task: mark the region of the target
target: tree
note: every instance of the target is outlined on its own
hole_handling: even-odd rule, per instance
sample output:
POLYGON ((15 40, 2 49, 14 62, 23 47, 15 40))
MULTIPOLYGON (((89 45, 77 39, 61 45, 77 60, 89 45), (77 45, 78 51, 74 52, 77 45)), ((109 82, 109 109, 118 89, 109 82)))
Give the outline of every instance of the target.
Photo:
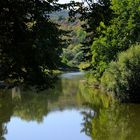
POLYGON ((139 8, 140 2, 139 0, 132 1, 134 0, 126 0, 120 1, 116 0, 112 0, 112 9, 114 12, 115 17, 111 20, 111 25, 107 26, 104 30, 101 31, 101 34, 99 38, 97 38, 94 40, 91 49, 92 47, 92 69, 94 72, 95 77, 100 80, 101 77, 108 65, 111 61, 116 60, 118 53, 126 50, 129 48, 134 44, 140 42, 140 35, 139 37, 140 31, 140 20, 139 22, 140 16, 140 12, 139 8))
POLYGON ((50 20, 49 15, 52 12, 60 9, 55 0, 48 1, 42 0, 14 0, 10 1, 6 0, 1 2, 0 9, 1 9, 0 14, 0 70, 1 68, 0 75, 0 81, 26 82, 29 84, 46 86, 50 86, 49 82, 52 78, 50 69, 56 69, 60 61, 59 56, 61 52, 63 43, 60 37, 63 33, 63 31, 59 29, 57 25, 50 20))
MULTIPOLYGON (((86 37, 82 43, 81 50, 82 50, 84 54, 83 57, 83 61, 85 61, 89 63, 91 62, 92 56, 91 50, 91 46, 95 38, 97 38, 101 35, 101 31, 98 30, 99 26, 100 28, 100 24, 102 21, 104 25, 108 26, 110 23, 110 21, 112 18, 113 13, 111 8, 110 7, 111 3, 110 0, 97 0, 96 2, 94 1, 88 0, 84 0, 84 2, 82 6, 77 10, 80 15, 80 20, 83 21, 84 21, 82 26, 83 28, 86 32, 86 37)), ((89 65, 90 66, 85 69, 92 69, 92 67, 93 66, 89 65)))

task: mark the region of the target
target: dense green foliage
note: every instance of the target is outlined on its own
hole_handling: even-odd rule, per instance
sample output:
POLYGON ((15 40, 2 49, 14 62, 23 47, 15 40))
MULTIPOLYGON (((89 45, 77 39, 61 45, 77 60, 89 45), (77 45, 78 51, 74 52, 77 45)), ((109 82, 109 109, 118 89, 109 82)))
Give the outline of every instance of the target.
POLYGON ((63 62, 72 67, 78 67, 80 63, 81 62, 83 57, 83 53, 82 53, 80 45, 83 40, 84 40, 85 36, 86 33, 84 32, 80 26, 80 22, 76 22, 78 23, 75 25, 70 26, 72 25, 67 26, 72 28, 68 28, 73 32, 70 33, 70 37, 71 39, 69 43, 70 43, 67 47, 63 49, 62 59, 62 63, 63 62))
POLYGON ((107 88, 107 90, 114 92, 116 95, 122 99, 128 99, 132 101, 139 101, 140 97, 139 92, 140 86, 139 82, 140 84, 140 45, 136 45, 136 46, 130 48, 126 51, 119 54, 117 62, 111 62, 108 69, 105 71, 102 77, 101 82, 103 86, 107 88))
POLYGON ((140 6, 140 1, 138 0, 132 1, 134 0, 125 0, 121 1, 117 0, 100 0, 96 2, 88 0, 82 5, 80 5, 80 8, 75 10, 75 12, 79 12, 81 15, 80 14, 80 19, 85 21, 83 25, 82 26, 83 28, 86 32, 86 38, 83 43, 83 47, 82 45, 81 48, 83 51, 86 62, 88 67, 93 73, 95 77, 99 80, 110 62, 116 59, 119 52, 127 50, 131 45, 136 43, 140 41, 139 30, 140 32, 140 23, 139 19, 140 15, 139 4, 140 6))
POLYGON ((111 61, 116 59, 117 55, 119 52, 127 50, 131 45, 137 43, 135 42, 140 42, 140 19, 140 9, 139 11, 140 5, 140 1, 138 0, 135 1, 131 0, 126 0, 120 1, 116 0, 112 0, 112 10, 114 11, 115 17, 111 22, 111 25, 107 27, 106 27, 103 25, 105 29, 102 31, 102 35, 98 38, 96 38, 91 47, 92 51, 92 61, 91 63, 93 67, 94 73, 97 78, 100 78, 105 69, 111 61))
POLYGON ((60 57, 62 50, 62 43, 61 36, 63 32, 59 29, 57 25, 50 20, 49 15, 52 12, 60 9, 55 0, 49 1, 41 0, 43 1, 37 0, 13 0, 11 1, 5 0, 1 2, 0 7, 1 11, 0 12, 0 70, 0 81, 6 81, 6 82, 10 81, 17 82, 15 81, 26 82, 32 85, 41 85, 45 87, 50 85, 51 77, 51 70, 56 69, 60 61, 60 57))
POLYGON ((91 50, 91 46, 95 39, 96 38, 97 38, 102 34, 101 30, 103 29, 101 28, 100 27, 100 23, 103 22, 103 24, 107 26, 110 25, 110 21, 112 18, 113 17, 112 10, 110 7, 111 3, 110 4, 110 0, 97 0, 95 1, 87 0, 82 1, 84 2, 82 6, 78 9, 78 11, 80 14, 80 20, 83 21, 84 21, 82 25, 83 28, 86 33, 86 37, 85 38, 82 42, 81 49, 84 55, 82 60, 85 64, 84 66, 83 64, 83 69, 93 69, 93 67, 91 63, 90 63, 92 59, 92 55, 93 55, 91 50))
POLYGON ((60 29, 65 30, 67 33, 67 35, 62 37, 67 40, 65 47, 61 56, 62 60, 62 64, 63 63, 71 67, 78 67, 82 59, 83 55, 82 51, 80 45, 81 47, 81 42, 85 39, 86 33, 81 27, 82 23, 80 20, 76 19, 74 21, 70 21, 69 14, 68 16, 69 11, 67 10, 62 10, 58 12, 53 12, 55 13, 51 14, 51 19, 60 25, 60 29))
MULTIPOLYGON (((59 68, 64 70, 65 65, 61 66, 59 65, 63 63, 71 67, 79 67, 83 69, 90 69, 95 79, 94 81, 104 81, 106 87, 117 94, 121 94, 133 92, 137 93, 139 87, 137 83, 139 81, 138 77, 139 69, 136 63, 132 65, 136 68, 132 68, 130 76, 127 72, 125 76, 121 73, 124 73, 125 69, 118 66, 123 65, 126 69, 126 63, 120 64, 122 59, 129 59, 121 56, 117 59, 118 54, 124 51, 128 54, 123 53, 123 55, 127 55, 131 57, 132 54, 127 51, 132 46, 140 42, 140 0, 98 0, 96 1, 86 0, 81 3, 72 2, 65 5, 59 5, 56 0, 48 1, 42 0, 17 0, 9 1, 7 0, 2 2, 0 6, 1 10, 0 19, 0 72, 0 81, 11 82, 25 82, 31 85, 40 85, 43 87, 48 87, 53 78, 52 74, 52 70, 59 68), (115 76, 122 78, 122 81, 118 81, 114 88, 111 86, 115 83, 109 83, 107 77, 113 78, 108 71, 113 71, 115 76), (70 18, 74 16, 76 17, 74 22, 68 21, 68 10, 62 10, 62 6, 64 8, 69 7, 70 11, 69 12, 70 18), (68 35, 64 37, 65 32, 62 30, 67 30, 68 35), (79 63, 84 59, 85 63, 79 63), (136 81, 132 84, 129 84, 134 80, 136 81), (64 44, 63 40, 67 40, 64 44), (61 49, 64 45, 65 49, 61 49), (60 10, 61 12, 55 12, 60 10), (119 72, 116 70, 119 69, 119 72), (128 75, 128 77, 124 77, 128 75), (118 62, 111 62, 116 61, 118 62)), ((140 59, 135 55, 132 61, 140 59)))
MULTIPOLYGON (((123 94, 127 94, 134 93, 129 97, 134 96, 134 98, 138 98, 138 95, 136 95, 140 88, 138 84, 139 82, 139 78, 138 74, 140 71, 138 64, 134 63, 131 72, 126 69, 120 67, 120 65, 123 65, 125 68, 127 64, 123 63, 123 64, 118 64, 123 58, 119 58, 118 62, 114 63, 117 59, 118 54, 126 50, 132 46, 140 42, 140 0, 121 0, 123 1, 115 0, 102 0, 95 3, 90 1, 86 1, 88 6, 84 6, 78 9, 82 13, 81 20, 85 20, 83 27, 87 33, 86 39, 84 44, 82 48, 86 58, 86 63, 88 63, 87 68, 91 69, 94 81, 100 82, 102 76, 102 80, 105 81, 105 84, 108 89, 112 88, 111 90, 115 91, 123 97, 123 94), (117 77, 115 82, 112 78, 117 77), (108 70, 105 72, 106 68, 108 70), (120 78, 122 80, 119 80, 119 76, 120 78), (116 70, 119 69, 119 72, 116 70), (109 79, 106 78, 109 77, 109 79), (129 73, 130 72, 130 76, 129 73)), ((133 56, 132 61, 139 60, 138 54, 133 56)), ((131 57, 130 50, 123 54, 131 57)), ((125 59, 130 59, 129 58, 124 58, 125 59)))

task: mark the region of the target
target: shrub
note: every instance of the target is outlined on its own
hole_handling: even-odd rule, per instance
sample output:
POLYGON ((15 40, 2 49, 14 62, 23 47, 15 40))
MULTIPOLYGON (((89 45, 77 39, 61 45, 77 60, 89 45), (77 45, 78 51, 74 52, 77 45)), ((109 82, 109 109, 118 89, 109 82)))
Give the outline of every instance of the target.
POLYGON ((121 52, 118 56, 118 60, 115 62, 111 62, 108 68, 104 73, 101 79, 101 83, 105 89, 114 93, 118 97, 122 100, 126 100, 134 102, 140 101, 140 92, 139 94, 140 86, 140 45, 135 45, 137 46, 133 46, 126 51, 125 52, 121 52))

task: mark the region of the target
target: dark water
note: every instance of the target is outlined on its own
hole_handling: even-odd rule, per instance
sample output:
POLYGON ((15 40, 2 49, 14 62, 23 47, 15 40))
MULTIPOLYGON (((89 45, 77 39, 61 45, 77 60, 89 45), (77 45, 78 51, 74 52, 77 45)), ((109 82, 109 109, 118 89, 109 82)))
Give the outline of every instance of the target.
POLYGON ((16 87, 11 90, 7 91, 1 91, 0 94, 0 140, 6 139, 7 140, 140 140, 140 104, 118 104, 114 103, 111 97, 99 91, 92 88, 87 87, 84 77, 82 73, 68 73, 60 76, 60 80, 55 84, 55 89, 51 89, 44 91, 41 93, 36 93, 32 91, 20 89, 21 88, 16 87))

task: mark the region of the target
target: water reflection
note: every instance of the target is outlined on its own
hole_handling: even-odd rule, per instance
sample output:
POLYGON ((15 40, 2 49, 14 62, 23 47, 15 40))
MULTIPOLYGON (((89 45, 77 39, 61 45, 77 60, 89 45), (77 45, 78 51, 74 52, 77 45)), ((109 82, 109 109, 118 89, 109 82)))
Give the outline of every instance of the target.
POLYGON ((12 99, 15 100, 15 99, 20 100, 21 98, 21 89, 19 87, 15 87, 13 88, 12 89, 12 99))
POLYGON ((140 105, 136 104, 121 104, 115 103, 112 97, 98 90, 93 90, 93 88, 87 87, 85 81, 79 82, 81 78, 80 73, 78 77, 70 74, 58 80, 58 81, 54 89, 51 89, 37 93, 29 90, 25 90, 21 88, 16 87, 11 90, 7 91, 0 91, 0 140, 4 140, 4 138, 7 140, 19 140, 32 139, 37 140, 41 139, 60 140, 72 140, 70 139, 79 140, 127 140, 140 140, 140 134, 139 132, 140 128, 140 105))
MULTIPOLYGON (((11 90, 7 91, 1 91, 0 104, 0 140, 6 138, 6 140, 12 139, 16 140, 17 139, 27 139, 26 134, 32 135, 32 139, 36 139, 40 136, 45 139, 47 138, 50 139, 52 138, 54 133, 53 129, 55 129, 57 123, 60 122, 57 134, 61 128, 64 134, 60 134, 61 138, 65 139, 67 134, 71 132, 71 135, 75 135, 75 138, 82 140, 88 140, 89 138, 85 135, 80 133, 82 116, 80 113, 82 109, 82 101, 79 89, 79 77, 71 78, 69 80, 68 76, 67 78, 61 78, 57 83, 54 89, 51 89, 37 93, 29 90, 25 90, 21 88, 16 87, 11 90), (35 133, 32 131, 37 131, 41 133, 35 133), (52 136, 48 135, 52 132, 52 136), (50 117, 50 122, 47 121, 50 117), (52 130, 52 125, 54 127, 52 130)), ((58 137, 54 137, 54 140, 60 138, 58 137)))
POLYGON ((138 104, 122 104, 114 103, 108 95, 106 95, 100 91, 91 89, 84 86, 81 86, 82 90, 82 94, 86 99, 87 101, 86 106, 92 110, 88 112, 86 111, 83 112, 84 119, 83 124, 83 131, 88 135, 94 140, 139 140, 140 138, 140 132, 139 134, 140 126, 140 105, 138 104), (94 113, 91 112, 94 110, 94 113))
POLYGON ((6 125, 9 121, 10 123, 10 119, 13 113, 13 109, 14 107, 12 102, 12 98, 10 96, 6 96, 2 94, 0 100, 0 140, 4 140, 4 138, 5 140, 4 135, 7 134, 7 129, 6 125))

